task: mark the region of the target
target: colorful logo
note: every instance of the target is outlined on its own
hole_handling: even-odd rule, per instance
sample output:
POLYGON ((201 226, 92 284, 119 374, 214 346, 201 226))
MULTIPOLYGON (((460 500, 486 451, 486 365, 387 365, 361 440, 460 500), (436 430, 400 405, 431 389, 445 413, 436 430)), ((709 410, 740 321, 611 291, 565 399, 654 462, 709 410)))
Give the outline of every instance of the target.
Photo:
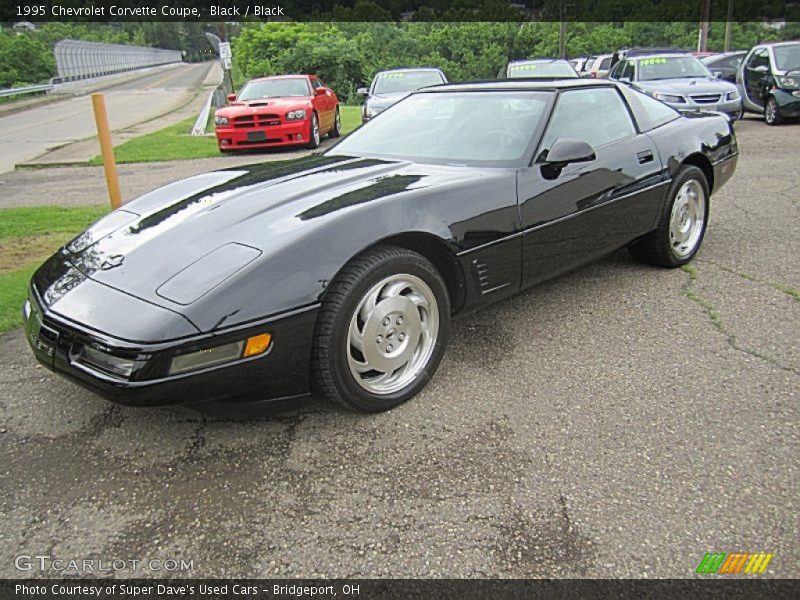
POLYGON ((697 573, 704 574, 763 574, 774 555, 770 553, 720 553, 706 553, 696 570, 697 573))

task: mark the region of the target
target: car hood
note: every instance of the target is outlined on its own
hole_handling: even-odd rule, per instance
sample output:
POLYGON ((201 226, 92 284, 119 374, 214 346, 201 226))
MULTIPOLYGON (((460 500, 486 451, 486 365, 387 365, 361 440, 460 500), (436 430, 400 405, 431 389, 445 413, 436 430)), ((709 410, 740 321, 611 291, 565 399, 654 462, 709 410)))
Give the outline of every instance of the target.
POLYGON ((377 110, 384 110, 410 95, 412 92, 403 92, 388 94, 378 94, 370 96, 367 100, 367 106, 372 109, 377 110))
MULTIPOLYGON (((376 159, 321 155, 279 163, 266 163, 208 173, 177 182, 149 193, 113 212, 76 238, 51 260, 69 264, 91 280, 159 306, 178 312, 202 298, 229 277, 279 255, 288 247, 300 244, 335 219, 346 219, 349 211, 356 211, 366 203, 384 202, 399 194, 415 193, 441 186, 469 186, 486 174, 482 170, 376 159)), ((54 282, 40 281, 39 288, 51 286, 54 282)), ((44 289, 40 289, 41 296, 48 297, 44 289)))
POLYGON ((715 93, 720 94, 730 92, 736 90, 736 86, 732 83, 717 79, 711 78, 677 78, 673 79, 668 79, 649 81, 640 81, 635 83, 637 87, 648 92, 659 92, 678 95, 713 94, 715 93))
POLYGON ((236 102, 232 104, 217 110, 215 115, 228 118, 245 115, 271 113, 281 113, 303 107, 308 106, 311 101, 311 97, 289 97, 285 98, 271 98, 240 102, 236 102))

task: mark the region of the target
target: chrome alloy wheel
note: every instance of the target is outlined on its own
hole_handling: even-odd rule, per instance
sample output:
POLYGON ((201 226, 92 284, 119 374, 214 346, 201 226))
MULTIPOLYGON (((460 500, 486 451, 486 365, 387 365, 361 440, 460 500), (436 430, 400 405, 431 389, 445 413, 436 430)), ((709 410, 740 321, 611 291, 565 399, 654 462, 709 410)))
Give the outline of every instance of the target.
POLYGON ((770 98, 767 103, 765 109, 765 119, 768 124, 773 124, 776 120, 778 110, 776 101, 774 99, 770 98))
POLYGON ((358 384, 370 393, 384 395, 399 391, 414 381, 428 363, 436 344, 439 330, 439 309, 434 293, 422 279, 408 274, 397 274, 386 278, 371 288, 361 300, 350 321, 346 350, 350 371, 358 384))
POLYGON ((706 208, 706 199, 704 190, 700 182, 694 179, 690 179, 679 189, 672 207, 669 230, 670 244, 673 252, 679 258, 684 258, 690 255, 695 249, 702 235, 705 220, 706 208))

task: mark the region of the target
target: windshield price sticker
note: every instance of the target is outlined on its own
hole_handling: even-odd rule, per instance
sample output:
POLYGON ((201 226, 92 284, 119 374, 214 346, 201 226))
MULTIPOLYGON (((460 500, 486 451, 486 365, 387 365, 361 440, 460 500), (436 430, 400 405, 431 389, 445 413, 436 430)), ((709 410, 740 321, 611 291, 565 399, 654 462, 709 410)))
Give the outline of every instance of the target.
POLYGON ((648 58, 640 60, 640 64, 643 65, 666 64, 668 60, 665 58, 648 58))
POLYGON ((531 71, 536 70, 537 66, 534 64, 524 64, 522 65, 511 65, 510 70, 513 71, 529 70, 531 71))
POLYGON ((401 78, 405 76, 405 73, 401 72, 396 72, 398 73, 387 73, 382 75, 381 78, 384 79, 394 79, 401 78))

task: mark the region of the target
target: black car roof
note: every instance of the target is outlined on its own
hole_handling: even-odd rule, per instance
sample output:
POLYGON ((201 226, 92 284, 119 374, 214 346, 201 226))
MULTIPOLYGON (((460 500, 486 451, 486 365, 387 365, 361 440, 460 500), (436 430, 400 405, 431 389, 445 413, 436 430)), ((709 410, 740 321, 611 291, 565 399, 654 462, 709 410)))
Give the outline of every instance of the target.
POLYGON ((622 56, 628 58, 658 54, 686 54, 690 51, 673 48, 653 48, 638 47, 616 51, 622 56))
POLYGON ((591 87, 616 86, 617 84, 609 80, 599 79, 559 78, 552 79, 519 79, 497 80, 464 82, 452 84, 445 84, 419 90, 423 93, 454 91, 535 91, 540 90, 551 91, 557 89, 591 87))
POLYGON ((388 69, 381 70, 375 73, 378 74, 394 72, 403 71, 429 71, 442 72, 441 68, 435 67, 431 67, 426 66, 422 67, 400 67, 388 69))
POLYGON ((529 63, 541 63, 564 62, 568 62, 567 59, 553 58, 529 58, 525 59, 520 59, 512 61, 508 64, 529 63))

